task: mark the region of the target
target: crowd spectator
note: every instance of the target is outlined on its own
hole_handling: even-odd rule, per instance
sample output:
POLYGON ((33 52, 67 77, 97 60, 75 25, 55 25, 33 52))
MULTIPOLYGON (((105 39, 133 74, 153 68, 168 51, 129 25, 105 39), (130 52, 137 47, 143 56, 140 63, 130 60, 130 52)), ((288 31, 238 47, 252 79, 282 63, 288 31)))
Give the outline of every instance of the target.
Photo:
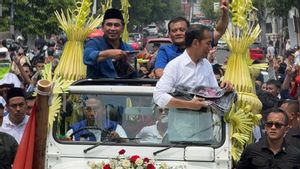
POLYGON ((0 131, 0 168, 3 169, 11 169, 15 158, 18 147, 18 144, 14 137, 6 133, 0 131))
POLYGON ((0 128, 0 131, 4 132, 11 135, 15 138, 18 143, 20 143, 24 131, 29 118, 26 114, 27 108, 27 106, 24 93, 22 89, 20 88, 11 88, 7 93, 6 102, 6 106, 8 113, 8 115, 3 118, 3 122, 0 128))
POLYGON ((300 150, 295 147, 287 142, 285 136, 288 130, 288 115, 283 111, 279 109, 274 109, 269 112, 265 125, 266 137, 260 140, 259 142, 248 145, 243 152, 236 168, 239 169, 265 168, 299 168, 300 166, 299 155, 300 157, 300 150))

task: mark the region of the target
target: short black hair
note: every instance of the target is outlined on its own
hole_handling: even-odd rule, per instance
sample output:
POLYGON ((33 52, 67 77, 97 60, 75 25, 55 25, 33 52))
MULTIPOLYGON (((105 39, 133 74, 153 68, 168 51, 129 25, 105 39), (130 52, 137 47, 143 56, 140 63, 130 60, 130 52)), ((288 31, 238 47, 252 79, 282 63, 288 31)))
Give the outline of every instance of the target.
POLYGON ((168 30, 169 34, 171 30, 170 31, 170 26, 172 23, 176 23, 182 21, 186 22, 187 26, 188 29, 190 27, 190 23, 186 18, 182 17, 176 17, 172 19, 171 19, 168 24, 168 30))
POLYGON ((281 109, 277 108, 273 108, 271 109, 270 109, 266 117, 266 123, 267 121, 267 120, 271 112, 272 113, 279 114, 280 113, 284 115, 284 122, 286 126, 288 123, 289 118, 288 117, 287 113, 281 109))
POLYGON ((185 33, 185 45, 186 47, 190 47, 192 44, 194 39, 196 39, 200 41, 204 38, 203 37, 204 31, 209 31, 210 33, 211 29, 211 28, 207 26, 203 25, 196 25, 188 29, 185 33))
POLYGON ((281 89, 281 84, 278 80, 272 79, 269 80, 265 83, 268 85, 274 85, 279 89, 281 89))
POLYGON ((278 107, 279 99, 277 97, 273 97, 270 93, 263 91, 259 91, 257 94, 257 96, 261 102, 262 104, 262 111, 267 110, 274 107, 278 107))

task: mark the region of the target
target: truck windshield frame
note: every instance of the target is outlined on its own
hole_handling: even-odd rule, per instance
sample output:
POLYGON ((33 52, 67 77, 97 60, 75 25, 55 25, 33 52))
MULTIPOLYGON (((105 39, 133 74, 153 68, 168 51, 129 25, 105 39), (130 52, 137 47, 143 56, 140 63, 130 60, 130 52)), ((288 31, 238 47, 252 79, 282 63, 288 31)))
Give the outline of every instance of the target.
POLYGON ((57 118, 53 126, 53 137, 55 141, 64 144, 76 144, 80 145, 85 144, 121 145, 136 146, 149 146, 184 147, 193 145, 196 146, 207 146, 215 148, 221 147, 225 141, 226 124, 222 116, 214 114, 205 110, 201 111, 196 111, 177 109, 162 109, 153 104, 151 92, 143 94, 139 93, 135 94, 131 92, 127 94, 123 93, 119 94, 115 93, 110 94, 106 92, 105 93, 85 94, 76 92, 76 94, 68 94, 66 104, 64 109, 57 118), (75 130, 86 127, 89 128, 74 134, 69 130, 75 130), (89 125, 88 114, 93 114, 92 125, 89 125), (119 135, 114 138, 108 138, 115 133, 119 135), (97 110, 104 113, 100 115, 96 113, 97 110), (88 101, 94 99, 101 102, 88 101), (217 120, 218 122, 208 123, 217 120))

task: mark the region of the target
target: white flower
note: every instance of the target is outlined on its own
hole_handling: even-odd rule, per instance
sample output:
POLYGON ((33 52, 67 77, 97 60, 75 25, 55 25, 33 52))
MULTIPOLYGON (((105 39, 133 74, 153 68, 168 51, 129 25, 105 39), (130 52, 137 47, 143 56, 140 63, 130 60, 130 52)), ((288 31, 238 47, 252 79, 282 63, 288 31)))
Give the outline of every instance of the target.
POLYGON ((163 161, 160 165, 160 169, 167 169, 167 164, 164 162, 163 161))
POLYGON ((96 168, 101 168, 106 164, 102 161, 97 163, 96 164, 96 168))
POLYGON ((131 164, 129 160, 125 159, 126 160, 122 160, 122 166, 126 168, 130 167, 131 164))
POLYGON ((144 167, 140 166, 139 167, 138 165, 136 169, 144 169, 144 167))
POLYGON ((119 166, 114 169, 123 169, 123 167, 119 166))
POLYGON ((88 161, 88 163, 87 163, 90 168, 91 166, 91 169, 95 169, 96 167, 96 163, 93 161, 94 162, 88 161))
POLYGON ((137 166, 141 166, 143 164, 143 160, 141 158, 137 158, 135 162, 135 163, 137 166))

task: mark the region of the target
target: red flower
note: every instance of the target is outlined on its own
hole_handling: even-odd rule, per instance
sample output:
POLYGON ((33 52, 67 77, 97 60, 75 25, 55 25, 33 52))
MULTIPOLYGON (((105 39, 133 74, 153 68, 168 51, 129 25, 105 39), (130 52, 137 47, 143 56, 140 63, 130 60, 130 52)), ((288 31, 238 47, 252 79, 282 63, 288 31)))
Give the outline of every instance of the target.
POLYGON ((144 159, 144 163, 149 163, 150 159, 149 161, 149 158, 145 157, 144 159))
POLYGON ((123 149, 122 149, 118 152, 119 154, 120 155, 126 154, 124 153, 127 152, 123 149))
POLYGON ((141 158, 137 155, 134 155, 130 157, 130 161, 133 163, 135 163, 136 159, 141 158))
POLYGON ((103 169, 111 169, 110 165, 109 164, 105 164, 103 167, 103 169))
POLYGON ((155 169, 155 166, 152 164, 148 164, 147 167, 147 169, 155 169))

